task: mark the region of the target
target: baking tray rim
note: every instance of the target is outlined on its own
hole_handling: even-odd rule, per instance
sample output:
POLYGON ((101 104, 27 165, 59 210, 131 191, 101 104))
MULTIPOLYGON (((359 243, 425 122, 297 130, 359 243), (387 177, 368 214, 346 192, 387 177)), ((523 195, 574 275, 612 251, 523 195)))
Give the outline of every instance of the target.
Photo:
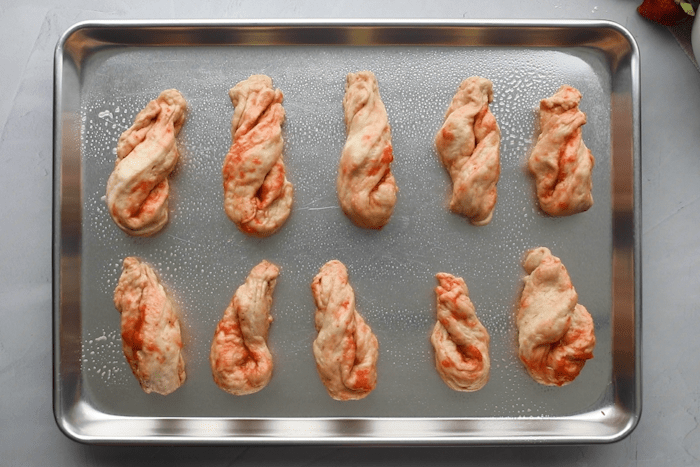
MULTIPOLYGON (((418 445, 610 443, 624 439, 637 427, 641 414, 641 378, 641 203, 640 54, 635 39, 626 28, 611 20, 577 20, 523 19, 503 20, 491 19, 469 20, 439 19, 417 20, 389 19, 291 19, 279 20, 257 19, 227 20, 206 19, 190 20, 158 20, 89 20, 76 23, 61 36, 54 52, 53 187, 52 244, 53 412, 58 428, 69 438, 82 443, 99 444, 326 444, 418 445), (87 29, 117 29, 126 27, 143 29, 254 28, 388 28, 433 29, 450 28, 573 29, 609 29, 622 36, 628 47, 626 51, 631 117, 629 158, 631 187, 627 187, 631 200, 617 213, 613 193, 613 274, 616 258, 631 277, 633 284, 631 317, 634 325, 625 328, 627 341, 631 341, 632 362, 626 361, 628 375, 617 385, 613 368, 614 403, 595 410, 609 411, 605 420, 590 412, 569 417, 367 417, 291 417, 227 418, 169 417, 136 417, 107 415, 110 420, 129 424, 138 421, 163 422, 174 419, 187 422, 250 422, 296 424, 308 428, 310 423, 342 423, 367 422, 383 425, 409 422, 419 424, 451 421, 480 423, 553 424, 560 428, 566 423, 591 423, 615 426, 607 435, 556 435, 556 428, 544 433, 537 429, 528 434, 480 436, 471 432, 444 436, 422 435, 391 436, 386 434, 327 435, 326 430, 311 436, 281 436, 281 431, 273 434, 209 437, 183 434, 163 435, 125 436, 86 434, 69 418, 78 404, 71 406, 79 390, 79 378, 66 384, 62 376, 62 367, 67 366, 61 357, 66 347, 62 330, 70 305, 80 307, 79 301, 69 304, 70 297, 62 279, 62 272, 75 267, 75 252, 79 271, 81 235, 65 235, 66 217, 81 225, 80 212, 71 212, 64 201, 67 195, 81 195, 80 190, 67 193, 62 176, 65 164, 63 123, 64 103, 62 98, 64 53, 66 44, 77 32, 87 29), (615 228, 632 238, 616 239, 615 228), (621 227, 614 213, 624 216, 621 227), (622 239, 622 256, 617 250, 622 239)), ((203 44, 191 43, 165 43, 166 46, 197 46, 203 44)), ((501 46, 505 44, 453 44, 461 46, 501 46)), ((612 166, 615 171, 616 160, 611 149, 612 166)), ((613 340, 620 330, 613 329, 613 340)), ((616 143, 611 133, 611 147, 616 143)))
POLYGON ((633 55, 638 58, 639 50, 634 36, 622 25, 612 20, 602 19, 470 19, 433 18, 425 19, 365 18, 317 18, 313 19, 299 18, 273 19, 237 19, 227 20, 202 18, 204 19, 160 19, 86 20, 77 22, 66 30, 57 41, 57 49, 62 48, 71 36, 79 30, 89 28, 123 28, 127 27, 150 28, 209 28, 213 27, 230 28, 242 27, 247 28, 255 27, 270 28, 313 28, 317 27, 346 28, 402 27, 413 28, 442 28, 446 27, 473 28, 497 27, 514 28, 610 28, 625 37, 633 51, 633 55))

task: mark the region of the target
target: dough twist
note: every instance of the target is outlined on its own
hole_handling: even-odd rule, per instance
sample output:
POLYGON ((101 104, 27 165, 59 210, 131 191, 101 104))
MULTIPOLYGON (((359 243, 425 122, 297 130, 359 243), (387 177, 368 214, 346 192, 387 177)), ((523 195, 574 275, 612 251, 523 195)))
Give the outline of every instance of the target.
POLYGON ((538 199, 542 210, 553 216, 566 216, 586 211, 593 205, 592 188, 592 171, 595 161, 593 155, 583 142, 581 128, 586 122, 586 116, 578 107, 582 94, 573 87, 564 85, 551 97, 540 101, 540 121, 541 133, 529 159, 529 169, 535 178, 538 199))
POLYGON ((389 165, 393 160, 391 133, 386 110, 379 93, 376 77, 369 71, 347 74, 345 94, 343 101, 347 139, 343 149, 338 170, 337 189, 340 205, 346 215, 359 227, 374 229, 379 229, 389 222, 396 202, 397 186, 389 165))
POLYGON ((270 324, 273 320, 270 314, 272 295, 279 272, 278 267, 266 261, 263 261, 252 269, 244 284, 237 289, 232 299, 216 329, 210 352, 210 362, 214 380, 221 389, 234 395, 244 395, 254 393, 262 389, 269 383, 273 368, 272 356, 266 342, 270 324))
POLYGON ((492 81, 479 77, 469 77, 461 83, 445 115, 445 121, 435 137, 435 144, 441 161, 448 171, 453 183, 453 189, 449 207, 454 212, 468 217, 473 225, 485 225, 490 222, 497 199, 497 184, 500 174, 500 130, 495 118, 488 108, 493 99, 492 81))
POLYGON ((153 269, 147 264, 134 257, 126 257, 123 262, 123 270, 114 294, 114 305, 121 315, 121 333, 124 353, 133 373, 146 393, 154 392, 164 395, 170 394, 184 383, 186 376, 183 357, 181 353, 182 343, 180 325, 171 301, 153 269))
POLYGON ((315 325, 318 335, 313 344, 313 350, 319 375, 330 396, 337 400, 353 400, 365 398, 375 387, 377 378, 376 367, 378 355, 378 341, 370 328, 356 310, 354 292, 348 281, 347 269, 341 262, 334 260, 326 263, 312 281, 311 288, 317 309, 315 315, 315 325))
POLYGON ((232 143, 223 165, 224 208, 226 213, 239 229, 247 234, 259 237, 265 237, 272 234, 282 226, 290 214, 293 195, 293 185, 287 180, 282 156, 283 142, 281 126, 285 118, 285 112, 282 105, 283 95, 281 90, 272 88, 272 79, 264 75, 254 75, 230 88, 229 95, 235 108, 232 120, 232 143))
POLYGON ((132 126, 121 134, 117 146, 117 158, 114 170, 107 181, 106 198, 109 212, 116 224, 125 232, 134 236, 150 236, 161 230, 168 221, 169 174, 173 171, 179 157, 176 138, 185 120, 187 104, 182 95, 175 88, 164 91, 137 115, 132 126))
POLYGON ((469 298, 468 289, 463 279, 446 273, 438 273, 436 276, 439 284, 435 289, 437 297, 437 321, 430 338, 435 351, 435 361, 437 370, 444 382, 453 390, 470 392, 479 390, 488 382, 490 369, 489 346, 490 336, 477 317, 474 306, 469 298))
POLYGON ((577 377, 588 359, 593 358, 593 350, 595 345, 594 324, 591 316, 584 306, 578 303, 578 297, 565 267, 546 247, 540 247, 527 253, 523 263, 524 269, 529 275, 523 279, 525 283, 517 316, 517 325, 519 332, 519 356, 533 379, 542 384, 561 386, 569 383, 577 377))

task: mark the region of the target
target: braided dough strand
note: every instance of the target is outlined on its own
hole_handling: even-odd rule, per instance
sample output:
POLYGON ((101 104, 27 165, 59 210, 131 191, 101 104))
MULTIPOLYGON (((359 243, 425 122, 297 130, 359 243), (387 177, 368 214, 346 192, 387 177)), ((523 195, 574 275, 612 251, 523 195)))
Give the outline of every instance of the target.
POLYGON ((393 150, 391 140, 391 133, 386 110, 379 93, 376 77, 369 71, 348 74, 343 102, 347 137, 342 153, 338 171, 337 188, 340 205, 346 215, 359 227, 374 229, 380 229, 390 220, 396 201, 397 185, 389 167, 393 159, 393 150))
POLYGON ((355 298, 353 290, 348 281, 347 269, 340 261, 334 260, 325 264, 312 281, 311 288, 316 305, 315 324, 318 335, 313 344, 313 350, 319 375, 330 396, 337 400, 354 400, 364 398, 375 388, 377 379, 376 366, 378 355, 378 342, 376 337, 355 308, 355 298))
POLYGON ((210 362, 214 380, 221 389, 235 395, 244 395, 254 393, 265 387, 271 379, 273 366, 272 356, 266 342, 270 324, 273 320, 270 314, 272 295, 279 272, 278 267, 266 261, 263 261, 252 269, 245 282, 236 291, 216 329, 210 352, 210 362))
POLYGON ((560 259, 552 255, 547 248, 541 247, 527 252, 523 265, 527 274, 517 316, 517 325, 519 332, 519 356, 533 379, 542 384, 561 386, 569 383, 577 377, 588 359, 593 358, 593 350, 595 345, 594 324, 591 316, 584 306, 578 303, 578 297, 567 271, 560 259))
POLYGON ((449 206, 450 210, 468 217, 472 224, 481 226, 490 223, 497 198, 497 185, 500 175, 500 130, 495 118, 489 109, 489 103, 493 101, 493 86, 490 80, 476 76, 465 79, 460 85, 445 115, 445 121, 435 137, 435 144, 441 161, 448 171, 454 185, 449 206))
POLYGON ((179 319, 175 313, 173 304, 152 268, 147 264, 134 257, 126 257, 123 262, 123 270, 114 293, 114 304, 121 316, 121 334, 124 353, 134 375, 146 393, 155 392, 162 395, 170 394, 183 384, 186 377, 184 361, 181 353, 182 341, 179 319))
POLYGON ((107 181, 106 198, 109 212, 116 224, 125 232, 134 236, 150 236, 161 230, 168 220, 169 175, 174 169, 179 157, 176 138, 184 122, 187 104, 182 95, 175 88, 164 91, 137 115, 132 126, 121 134, 117 146, 117 157, 114 170, 107 181))
POLYGON ((563 85, 552 97, 540 101, 540 123, 541 131, 528 163, 529 169, 535 178, 538 199, 542 210, 553 216, 567 216, 586 211, 593 205, 592 188, 592 171, 595 161, 593 155, 583 142, 581 128, 586 122, 586 115, 578 109, 582 94, 572 86, 563 85))
POLYGON ((224 208, 227 215, 239 229, 247 234, 259 237, 266 237, 277 231, 284 223, 290 214, 293 195, 293 187, 286 177, 285 167, 282 156, 283 144, 281 126, 285 118, 285 112, 282 106, 283 96, 282 91, 273 88, 271 78, 264 75, 254 75, 246 80, 240 82, 228 92, 235 109, 232 119, 232 143, 223 165, 224 208))
POLYGON ((454 390, 471 392, 479 390, 488 382, 490 369, 489 346, 490 338, 488 332, 476 316, 475 308, 469 297, 467 286, 463 279, 446 273, 438 273, 436 277, 439 283, 435 290, 437 298, 437 321, 431 336, 431 342, 435 350, 435 360, 437 371, 445 383, 454 390))

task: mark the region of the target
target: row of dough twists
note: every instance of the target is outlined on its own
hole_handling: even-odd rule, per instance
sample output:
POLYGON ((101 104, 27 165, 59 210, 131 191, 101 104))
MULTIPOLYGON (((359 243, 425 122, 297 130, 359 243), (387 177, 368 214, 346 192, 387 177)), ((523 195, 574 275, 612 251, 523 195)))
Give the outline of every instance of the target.
MULTIPOLYGON (((526 273, 517 318, 520 359, 534 380, 545 385, 561 386, 575 380, 588 359, 592 358, 595 344, 594 323, 586 308, 578 302, 578 297, 565 267, 547 248, 541 247, 527 252, 523 264, 526 273)), ((316 307, 315 327, 318 334, 312 346, 319 376, 331 397, 337 400, 355 400, 365 398, 376 386, 379 343, 374 333, 356 309, 354 291, 349 283, 347 269, 339 260, 327 262, 312 280, 311 289, 316 307)), ((150 266, 134 257, 124 259, 123 271, 114 294, 114 303, 121 316, 121 331, 125 356, 144 391, 166 395, 177 389, 185 380, 185 373, 180 325, 171 300, 150 266)), ((267 344, 267 336, 272 319, 270 311, 279 268, 270 262, 263 261, 251 270, 244 284, 237 289, 215 330, 210 352, 210 362, 214 381, 224 391, 236 395, 256 393, 267 385, 273 373, 273 359, 267 344)), ((437 320, 430 338, 435 351, 435 363, 438 374, 449 387, 458 391, 477 391, 488 382, 490 369, 489 334, 478 318, 464 279, 446 273, 437 273, 437 320)))
MULTIPOLYGON (((150 265, 134 257, 127 257, 123 263, 123 270, 114 294, 114 305, 121 315, 121 330, 123 350, 134 375, 146 393, 156 392, 165 396, 181 386, 186 378, 182 349, 180 324, 173 302, 150 265)), ((378 354, 378 340, 355 309, 354 292, 348 282, 347 269, 338 261, 331 261, 323 266, 312 282, 311 288, 317 308, 315 319, 318 335, 313 344, 313 352, 316 359, 318 372, 331 397, 338 400, 360 399, 369 394, 376 385, 376 365, 378 354)), ((251 270, 244 283, 237 289, 216 328, 210 351, 210 362, 214 381, 222 390, 235 395, 245 395, 257 392, 267 385, 272 375, 273 359, 267 344, 268 330, 273 319, 270 314, 273 293, 279 272, 278 266, 263 260, 251 270)))
MULTIPOLYGON (((285 119, 282 91, 273 87, 271 77, 254 75, 236 85, 228 92, 235 111, 231 121, 232 144, 223 163, 224 211, 240 230, 252 236, 265 237, 277 231, 290 215, 294 190, 286 175, 283 153, 282 125, 285 119)), ((149 236, 161 230, 168 220, 169 177, 179 158, 176 138, 184 122, 188 103, 176 89, 165 91, 136 116, 134 124, 119 137, 115 167, 108 181, 106 198, 110 214, 119 227, 130 235, 149 236)), ((343 104, 347 138, 341 154, 336 185, 339 203, 344 213, 360 228, 380 229, 388 223, 395 207, 398 189, 390 167, 394 159, 390 127, 375 75, 369 71, 347 74, 343 104)), ((497 199, 497 185, 500 175, 500 129, 488 106, 493 100, 493 86, 490 80, 477 76, 464 79, 454 96, 434 141, 440 160, 449 173, 453 184, 449 209, 467 217, 476 226, 491 222, 497 199)), ((594 158, 583 142, 581 128, 587 117, 579 108, 581 92, 565 84, 551 97, 540 101, 540 134, 527 164, 535 179, 537 196, 542 210, 553 216, 570 215, 585 211, 592 206, 592 173, 594 158)))

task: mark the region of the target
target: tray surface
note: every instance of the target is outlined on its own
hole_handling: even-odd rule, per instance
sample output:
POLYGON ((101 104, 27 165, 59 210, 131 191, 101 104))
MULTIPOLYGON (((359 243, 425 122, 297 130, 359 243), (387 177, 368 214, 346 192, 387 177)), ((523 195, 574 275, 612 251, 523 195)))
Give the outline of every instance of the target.
POLYGON ((55 410, 58 424, 70 437, 87 442, 248 442, 457 443, 613 441, 632 431, 639 414, 638 171, 638 70, 636 46, 624 29, 609 22, 531 23, 424 23, 302 24, 140 23, 82 23, 66 33, 56 52, 55 337, 55 410), (296 193, 291 217, 279 232, 265 240, 246 237, 227 219, 222 207, 221 164, 231 142, 230 123, 233 108, 226 92, 236 83, 257 72, 269 75, 285 95, 285 164, 296 193), (545 245, 566 264, 582 303, 591 311, 596 327, 596 354, 573 383, 560 389, 541 386, 530 378, 518 358, 515 312, 524 274, 520 262, 525 250, 545 245), (114 165, 116 140, 146 103, 171 86, 182 91, 191 110, 178 140, 182 158, 171 178, 170 222, 159 235, 143 239, 128 237, 112 222, 103 199, 106 181, 114 165), (335 187, 338 160, 345 140, 342 106, 346 73, 365 69, 375 72, 392 128, 395 162, 391 165, 400 191, 392 220, 380 232, 356 228, 339 209, 335 187), (494 81, 493 111, 502 131, 499 196, 492 223, 478 228, 445 209, 451 182, 431 143, 460 80, 475 74, 494 81), (136 255, 153 264, 179 305, 183 328, 187 382, 168 397, 143 394, 122 354, 118 315, 111 300, 124 256, 136 255), (316 373, 312 352, 314 307, 309 284, 321 265, 334 258, 347 265, 359 310, 378 337, 380 348, 377 389, 362 401, 338 402, 329 398, 316 373), (537 103, 564 84, 571 84, 583 92, 581 107, 588 117, 582 137, 595 156, 593 206, 588 212, 557 220, 540 213, 525 164, 537 134, 537 103), (282 269, 274 295, 269 341, 276 367, 270 384, 257 394, 235 398, 215 387, 207 360, 213 331, 231 297, 252 267, 265 258, 282 269), (445 271, 465 278, 479 317, 491 335, 491 378, 477 393, 458 393, 447 388, 435 370, 429 335, 435 322, 435 273, 445 271))

